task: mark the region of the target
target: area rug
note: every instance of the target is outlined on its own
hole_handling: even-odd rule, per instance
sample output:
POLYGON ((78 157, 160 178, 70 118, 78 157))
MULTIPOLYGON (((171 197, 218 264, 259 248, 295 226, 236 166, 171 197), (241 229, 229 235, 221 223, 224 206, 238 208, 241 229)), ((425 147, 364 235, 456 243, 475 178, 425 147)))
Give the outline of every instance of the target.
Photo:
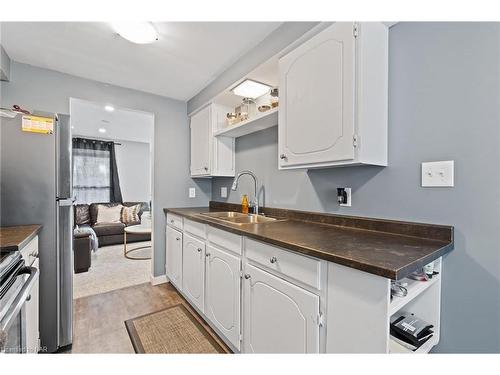
MULTIPOLYGON (((131 260, 124 257, 123 252, 123 244, 116 245, 100 247, 96 252, 91 254, 91 266, 88 272, 74 274, 73 283, 73 297, 74 299, 107 292, 113 290, 144 283, 150 281, 151 269, 151 260, 131 260)), ((151 248, 135 251, 133 256, 151 256, 151 248)), ((131 243, 132 247, 151 245, 151 241, 131 243)))
POLYGON ((125 321, 125 324, 136 353, 177 354, 209 354, 226 353, 226 351, 202 325, 183 304, 178 304, 163 310, 125 321))

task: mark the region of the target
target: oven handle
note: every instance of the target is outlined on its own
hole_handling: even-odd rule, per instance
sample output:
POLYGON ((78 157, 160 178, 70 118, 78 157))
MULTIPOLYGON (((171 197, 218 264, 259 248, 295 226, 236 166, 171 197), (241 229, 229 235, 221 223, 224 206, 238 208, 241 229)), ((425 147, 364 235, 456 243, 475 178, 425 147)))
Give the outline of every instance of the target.
POLYGON ((39 276, 39 270, 34 267, 23 267, 18 274, 28 274, 30 275, 23 287, 13 302, 11 307, 3 318, 0 323, 0 330, 7 331, 13 319, 19 312, 26 301, 29 295, 34 284, 39 276))

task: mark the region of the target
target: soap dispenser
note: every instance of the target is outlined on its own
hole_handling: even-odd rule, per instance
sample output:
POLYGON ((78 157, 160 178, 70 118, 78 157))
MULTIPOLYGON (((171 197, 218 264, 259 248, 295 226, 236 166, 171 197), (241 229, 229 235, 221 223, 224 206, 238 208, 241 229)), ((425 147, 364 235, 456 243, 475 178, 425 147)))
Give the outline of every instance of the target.
POLYGON ((249 203, 247 195, 246 194, 242 196, 241 207, 242 205, 242 213, 247 214, 249 213, 249 203))

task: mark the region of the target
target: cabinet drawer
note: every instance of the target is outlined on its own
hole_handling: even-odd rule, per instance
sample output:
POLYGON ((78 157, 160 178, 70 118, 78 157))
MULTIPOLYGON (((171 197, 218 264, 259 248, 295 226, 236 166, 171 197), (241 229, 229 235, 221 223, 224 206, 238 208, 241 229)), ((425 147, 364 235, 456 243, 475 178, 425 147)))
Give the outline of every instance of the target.
POLYGON ((208 227, 208 240, 212 243, 240 255, 242 254, 241 236, 225 231, 217 229, 212 227, 208 227))
POLYGON ((27 266, 28 265, 32 265, 34 261, 38 258, 38 236, 35 236, 25 247, 20 250, 22 256, 27 266))
POLYGON ((246 238, 245 241, 246 257, 251 260, 279 273, 292 278, 320 290, 320 261, 318 260, 296 254, 289 251, 246 238))
POLYGON ((167 224, 172 226, 182 231, 183 229, 183 221, 182 217, 179 216, 174 214, 168 213, 167 214, 167 224))
POLYGON ((205 224, 200 223, 193 221, 185 219, 184 222, 184 231, 201 238, 206 240, 206 228, 205 224))

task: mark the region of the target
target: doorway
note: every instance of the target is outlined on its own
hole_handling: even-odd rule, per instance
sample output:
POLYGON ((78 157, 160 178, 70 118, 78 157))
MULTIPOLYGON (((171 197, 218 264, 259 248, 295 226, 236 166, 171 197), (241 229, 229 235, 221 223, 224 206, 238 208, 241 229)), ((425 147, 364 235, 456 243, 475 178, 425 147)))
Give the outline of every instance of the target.
POLYGON ((73 193, 76 198, 74 221, 74 262, 73 299, 82 298, 148 282, 151 278, 154 260, 153 249, 153 218, 152 211, 154 114, 133 109, 117 107, 111 103, 100 103, 74 98, 70 98, 70 109, 72 133, 73 193))

